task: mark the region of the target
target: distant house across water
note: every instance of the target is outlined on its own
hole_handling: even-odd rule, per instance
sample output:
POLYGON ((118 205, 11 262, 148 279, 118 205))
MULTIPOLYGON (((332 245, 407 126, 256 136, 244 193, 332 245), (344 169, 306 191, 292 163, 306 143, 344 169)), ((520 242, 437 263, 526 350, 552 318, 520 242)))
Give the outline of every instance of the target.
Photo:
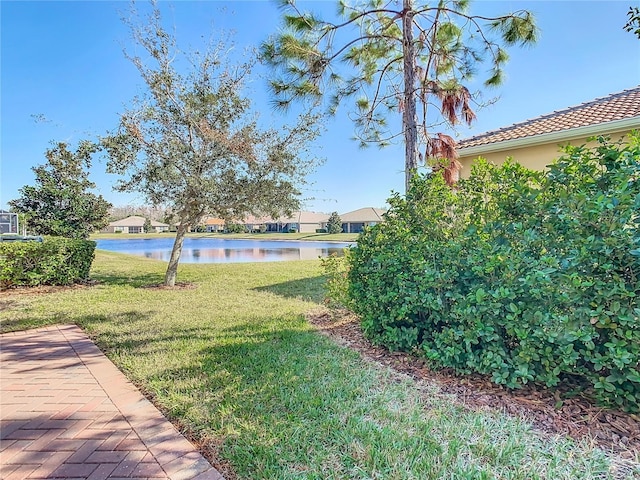
MULTIPOLYGON (((258 217, 250 215, 241 220, 229 222, 242 225, 248 232, 285 232, 314 233, 318 230, 326 229, 330 215, 325 213, 306 211, 297 211, 288 216, 284 216, 276 218, 266 217, 258 217)), ((371 207, 367 207, 340 214, 344 233, 359 233, 367 226, 372 226, 383 221, 382 216, 386 211, 371 207)), ((225 227, 225 221, 218 218, 207 218, 204 222, 207 232, 223 232, 225 227)))
POLYGON ((271 219, 266 222, 267 231, 278 232, 296 231, 302 233, 313 233, 317 230, 322 228, 328 220, 329 214, 307 211, 298 211, 289 216, 281 217, 277 219, 271 219))
MULTIPOLYGON (((102 231, 108 233, 125 233, 129 234, 144 233, 144 226, 146 219, 141 216, 129 216, 129 217, 109 223, 107 227, 102 231)), ((150 220, 152 230, 158 233, 169 231, 170 226, 167 224, 159 222, 154 220, 150 220)))
MULTIPOLYGON (((230 222, 241 225, 249 232, 287 232, 314 233, 318 230, 326 229, 330 214, 306 211, 296 211, 291 215, 277 218, 248 216, 243 219, 230 222)), ((384 210, 371 207, 367 207, 340 214, 344 233, 361 233, 366 226, 372 226, 383 221, 384 210)), ((144 233, 145 218, 141 216, 131 216, 126 218, 112 222, 102 231, 106 233, 125 233, 129 234, 144 233)), ((227 224, 224 219, 212 217, 206 217, 201 224, 208 233, 224 232, 227 224)), ((151 226, 155 232, 167 232, 171 226, 151 219, 151 226)))
POLYGON ((344 233, 359 233, 363 231, 365 227, 373 226, 383 221, 384 210, 371 207, 366 207, 339 215, 342 221, 342 229, 344 233))
POLYGON ((205 218, 204 224, 207 232, 210 233, 216 232, 220 232, 224 231, 225 227, 225 222, 223 219, 211 217, 205 218))

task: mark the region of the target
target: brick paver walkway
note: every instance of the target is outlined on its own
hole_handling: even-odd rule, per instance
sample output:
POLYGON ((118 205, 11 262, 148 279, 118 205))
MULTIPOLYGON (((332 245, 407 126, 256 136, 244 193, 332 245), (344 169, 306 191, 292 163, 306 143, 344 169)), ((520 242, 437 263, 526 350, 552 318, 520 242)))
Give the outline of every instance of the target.
POLYGON ((77 326, 65 325, 0 335, 0 478, 5 480, 41 478, 87 479, 148 478, 218 480, 223 478, 151 403, 142 396, 139 392, 77 326))

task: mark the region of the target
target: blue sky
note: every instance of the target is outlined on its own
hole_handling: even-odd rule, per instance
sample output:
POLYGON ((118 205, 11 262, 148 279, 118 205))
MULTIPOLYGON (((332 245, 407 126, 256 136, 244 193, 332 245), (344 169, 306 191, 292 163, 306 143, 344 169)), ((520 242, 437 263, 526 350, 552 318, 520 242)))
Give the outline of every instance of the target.
MULTIPOLYGON (((6 202, 19 196, 18 189, 34 181, 32 166, 45 163, 44 153, 52 141, 66 141, 73 145, 79 140, 103 134, 117 126, 118 115, 143 85, 132 64, 123 57, 122 48, 132 44, 120 17, 128 8, 128 1, 96 1, 40 2, 3 0, 0 4, 1 26, 1 95, 0 208, 6 208, 6 202)), ((473 13, 496 15, 525 8, 534 13, 542 33, 538 44, 530 49, 509 49, 511 59, 506 68, 506 80, 501 87, 484 92, 487 99, 499 95, 499 102, 477 112, 478 119, 471 128, 459 130, 460 138, 498 128, 636 86, 640 83, 640 40, 622 29, 630 6, 639 4, 638 0, 574 1, 476 1, 470 6, 473 13)), ((365 206, 383 207, 391 191, 404 191, 403 149, 400 145, 381 150, 374 148, 362 149, 352 140, 353 126, 348 118, 349 106, 344 106, 318 142, 318 154, 326 160, 309 179, 313 183, 305 189, 305 209, 328 212, 335 210, 341 213, 365 206)), ((209 38, 213 31, 234 30, 237 52, 246 46, 257 45, 278 29, 279 10, 272 1, 181 1, 160 3, 165 20, 175 27, 178 40, 183 49, 200 47, 201 37, 209 38)), ((111 188, 117 177, 106 174, 104 162, 95 161, 90 175, 101 194, 114 205, 143 204, 141 196, 117 194, 111 188)), ((282 116, 270 108, 265 78, 256 77, 246 90, 264 122, 282 123, 282 116)), ((304 7, 322 11, 331 10, 335 1, 301 2, 304 7)))

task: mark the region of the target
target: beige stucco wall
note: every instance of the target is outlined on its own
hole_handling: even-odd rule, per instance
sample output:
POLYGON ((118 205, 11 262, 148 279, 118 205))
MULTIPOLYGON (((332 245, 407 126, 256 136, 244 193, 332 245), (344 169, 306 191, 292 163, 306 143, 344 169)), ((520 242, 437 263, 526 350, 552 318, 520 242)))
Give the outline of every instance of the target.
POLYGON ((299 233, 315 233, 315 230, 321 228, 319 223, 299 223, 299 233))
MULTIPOLYGON (((560 151, 561 145, 581 145, 586 144, 593 147, 597 142, 587 142, 585 137, 578 137, 559 142, 555 140, 553 143, 541 144, 495 151, 491 151, 470 156, 465 156, 461 155, 460 160, 463 166, 461 173, 461 178, 466 178, 470 175, 472 161, 479 157, 483 157, 492 163, 499 165, 503 163, 507 157, 511 156, 517 162, 530 169, 537 170, 542 170, 562 154, 560 151)), ((619 132, 608 133, 613 142, 622 138, 629 131, 617 131, 619 132)), ((499 148, 499 143, 493 147, 499 148)))

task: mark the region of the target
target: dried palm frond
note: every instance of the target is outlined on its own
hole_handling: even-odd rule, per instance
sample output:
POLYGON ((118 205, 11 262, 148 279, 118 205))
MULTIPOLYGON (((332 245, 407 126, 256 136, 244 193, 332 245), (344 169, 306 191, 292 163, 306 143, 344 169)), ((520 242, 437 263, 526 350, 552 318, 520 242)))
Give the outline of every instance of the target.
POLYGON ((442 170, 445 181, 450 187, 454 187, 459 180, 462 165, 458 160, 458 154, 456 148, 456 141, 449 135, 438 133, 436 137, 430 137, 427 141, 426 151, 425 152, 426 158, 437 160, 432 167, 434 172, 442 170))
POLYGON ((475 120, 476 116, 470 106, 471 95, 469 91, 466 87, 457 84, 455 87, 447 88, 437 88, 432 89, 433 93, 441 100, 441 111, 446 120, 455 125, 459 123, 461 116, 465 123, 469 125, 475 120))
POLYGON ((428 137, 427 142, 425 156, 427 158, 443 159, 444 158, 458 158, 458 154, 456 150, 457 142, 450 136, 439 132, 436 137, 428 137))
POLYGON ((459 180, 460 176, 460 172, 462 168, 462 164, 456 159, 452 157, 448 166, 444 168, 443 175, 444 179, 446 183, 449 187, 454 187, 459 180))

